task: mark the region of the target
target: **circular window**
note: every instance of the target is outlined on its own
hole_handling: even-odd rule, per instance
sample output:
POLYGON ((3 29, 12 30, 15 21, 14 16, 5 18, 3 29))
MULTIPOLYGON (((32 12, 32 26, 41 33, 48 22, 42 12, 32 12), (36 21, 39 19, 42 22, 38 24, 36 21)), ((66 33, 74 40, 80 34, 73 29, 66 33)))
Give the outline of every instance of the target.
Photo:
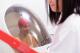
POLYGON ((50 43, 51 41, 50 36, 49 38, 47 31, 46 33, 46 28, 45 30, 43 23, 37 18, 39 17, 33 16, 35 15, 31 13, 30 10, 27 9, 22 7, 14 6, 9 8, 8 9, 6 12, 5 17, 5 21, 8 29, 11 34, 16 38, 24 42, 25 43, 26 43, 31 47, 33 48, 42 46, 50 43))

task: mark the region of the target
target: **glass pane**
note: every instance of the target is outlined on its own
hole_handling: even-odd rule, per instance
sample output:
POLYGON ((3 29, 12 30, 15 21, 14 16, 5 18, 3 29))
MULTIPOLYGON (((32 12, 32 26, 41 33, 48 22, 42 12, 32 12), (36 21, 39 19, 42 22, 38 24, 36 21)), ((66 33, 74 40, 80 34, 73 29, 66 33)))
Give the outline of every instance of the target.
POLYGON ((47 33, 45 28, 44 27, 43 22, 42 24, 40 20, 38 20, 38 17, 36 17, 28 10, 22 7, 16 7, 14 6, 9 8, 8 9, 6 12, 5 17, 5 21, 8 29, 11 34, 16 38, 26 43, 31 47, 33 48, 42 46, 47 44, 51 42, 50 37, 48 35, 48 33, 47 33))

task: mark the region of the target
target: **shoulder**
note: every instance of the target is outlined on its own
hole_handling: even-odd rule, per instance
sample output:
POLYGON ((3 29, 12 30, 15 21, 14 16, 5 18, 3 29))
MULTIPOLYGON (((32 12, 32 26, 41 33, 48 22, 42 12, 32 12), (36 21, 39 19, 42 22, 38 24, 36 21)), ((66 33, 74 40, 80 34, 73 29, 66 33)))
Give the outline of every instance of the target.
POLYGON ((70 26, 68 25, 73 26, 80 26, 80 15, 76 14, 72 13, 74 14, 72 14, 69 16, 68 17, 64 22, 64 24, 70 26))
POLYGON ((78 22, 78 23, 80 22, 80 15, 79 14, 73 14, 69 16, 67 20, 70 20, 73 24, 74 22, 78 22), (75 21, 73 22, 73 21, 75 21), (79 22, 78 22, 79 21, 79 22))
POLYGON ((59 25, 58 30, 56 32, 56 36, 59 36, 59 40, 62 41, 66 36, 71 35, 75 35, 76 34, 77 35, 80 30, 80 16, 76 14, 73 14, 69 16, 68 17, 63 23, 59 25))
POLYGON ((56 33, 62 34, 63 32, 64 35, 70 33, 72 33, 76 31, 80 30, 80 16, 77 14, 73 14, 69 16, 68 17, 60 26, 59 24, 58 30, 59 32, 56 33))
POLYGON ((68 17, 64 22, 62 25, 64 29, 65 28, 67 30, 73 32, 71 31, 75 32, 79 32, 80 30, 80 15, 76 14, 73 14, 69 16, 68 17))

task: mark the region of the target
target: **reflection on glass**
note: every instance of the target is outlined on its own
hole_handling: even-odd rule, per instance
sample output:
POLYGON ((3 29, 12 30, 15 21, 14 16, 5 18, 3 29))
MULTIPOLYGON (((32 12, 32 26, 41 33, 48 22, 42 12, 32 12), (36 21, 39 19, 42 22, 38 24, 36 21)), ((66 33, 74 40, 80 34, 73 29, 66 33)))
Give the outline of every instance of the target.
POLYGON ((47 44, 50 43, 50 39, 47 32, 46 33, 46 29, 45 29, 43 24, 42 24, 40 20, 38 20, 38 17, 36 17, 28 10, 24 8, 20 7, 16 6, 18 7, 14 6, 9 8, 8 9, 6 12, 5 17, 5 21, 8 29, 11 34, 16 38, 24 42, 25 43, 27 43, 30 47, 34 48, 35 47, 39 47, 47 44))

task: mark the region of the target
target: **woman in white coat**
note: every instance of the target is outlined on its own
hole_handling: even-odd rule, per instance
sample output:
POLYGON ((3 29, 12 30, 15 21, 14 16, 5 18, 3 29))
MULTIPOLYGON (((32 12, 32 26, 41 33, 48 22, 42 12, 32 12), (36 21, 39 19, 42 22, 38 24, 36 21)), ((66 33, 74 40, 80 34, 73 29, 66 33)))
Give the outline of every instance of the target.
POLYGON ((49 48, 49 53, 80 53, 80 0, 61 0, 63 1, 62 6, 61 18, 60 16, 61 20, 59 21, 58 19, 57 23, 58 21, 60 22, 55 25, 57 25, 57 28, 54 35, 56 36, 56 39, 54 39, 58 41, 56 43, 51 45, 49 48))

